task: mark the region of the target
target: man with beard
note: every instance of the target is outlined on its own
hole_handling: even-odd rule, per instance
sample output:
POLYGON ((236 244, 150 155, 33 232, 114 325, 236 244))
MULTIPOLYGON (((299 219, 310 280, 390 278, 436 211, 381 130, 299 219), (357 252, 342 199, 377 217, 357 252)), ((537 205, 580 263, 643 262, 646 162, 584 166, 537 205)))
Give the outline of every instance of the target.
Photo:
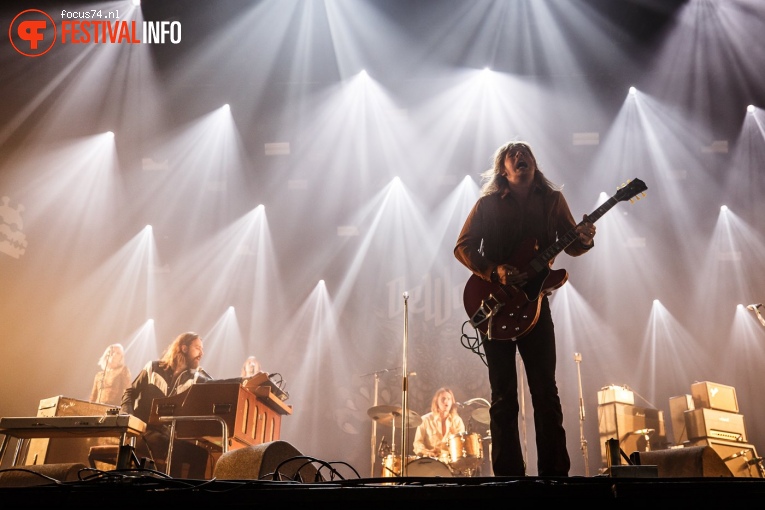
MULTIPOLYGON (((187 332, 179 335, 168 347, 160 360, 150 361, 137 376, 130 387, 126 389, 123 395, 121 410, 122 414, 132 414, 148 423, 153 400, 183 393, 196 383, 209 381, 210 377, 200 368, 200 362, 203 355, 203 343, 199 335, 193 332, 187 332)), ((203 448, 187 442, 179 441, 173 443, 172 476, 186 478, 204 478, 207 470, 208 452, 203 448)), ((149 457, 159 469, 165 467, 169 441, 169 435, 166 426, 153 426, 149 425, 145 434, 137 442, 136 451, 137 457, 149 457)))
MULTIPOLYGON (((573 257, 588 253, 594 246, 595 225, 585 216, 579 225, 574 219, 562 191, 542 174, 529 144, 521 141, 509 141, 495 151, 493 166, 482 173, 481 195, 467 217, 454 249, 455 257, 481 280, 499 285, 504 293, 522 288, 533 275, 529 274, 518 253, 532 241, 544 249, 574 230, 577 238, 565 247, 565 253, 573 257)), ((498 476, 525 476, 527 468, 520 437, 519 424, 518 376, 516 366, 516 352, 522 359, 532 403, 536 438, 538 475, 548 477, 567 477, 570 467, 562 409, 556 379, 556 340, 548 293, 543 293, 537 302, 538 320, 531 330, 516 338, 503 340, 481 335, 491 390, 490 424, 492 444, 491 456, 494 474, 498 476)))

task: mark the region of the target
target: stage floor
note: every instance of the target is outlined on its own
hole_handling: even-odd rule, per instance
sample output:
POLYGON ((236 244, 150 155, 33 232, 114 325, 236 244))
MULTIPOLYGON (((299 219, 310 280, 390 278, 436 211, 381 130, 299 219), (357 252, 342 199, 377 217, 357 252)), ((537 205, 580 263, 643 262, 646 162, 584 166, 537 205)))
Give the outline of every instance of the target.
POLYGON ((102 508, 128 507, 135 508, 141 505, 165 505, 224 506, 228 508, 293 508, 297 505, 342 505, 355 508, 431 507, 438 504, 464 506, 484 505, 530 499, 549 502, 571 502, 576 499, 614 504, 635 503, 642 506, 666 500, 707 508, 710 503, 726 503, 726 508, 750 500, 765 498, 765 479, 728 477, 672 478, 615 477, 606 476, 553 478, 525 477, 516 478, 502 477, 443 478, 439 477, 408 477, 307 482, 287 480, 208 480, 174 479, 150 473, 111 471, 95 475, 91 470, 80 472, 82 480, 58 481, 30 472, 0 472, 0 500, 3 508, 42 507, 46 505, 108 505, 102 508))

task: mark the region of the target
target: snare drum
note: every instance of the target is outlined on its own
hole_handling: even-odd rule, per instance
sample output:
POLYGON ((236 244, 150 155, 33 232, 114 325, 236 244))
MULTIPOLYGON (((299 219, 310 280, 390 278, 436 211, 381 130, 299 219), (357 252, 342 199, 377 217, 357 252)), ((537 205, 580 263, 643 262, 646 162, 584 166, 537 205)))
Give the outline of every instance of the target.
POLYGON ((447 443, 450 458, 449 462, 449 466, 457 471, 461 471, 477 467, 481 462, 483 458, 482 441, 480 434, 463 432, 459 434, 451 435, 447 443))
POLYGON ((437 459, 429 457, 421 457, 407 463, 407 476, 422 477, 454 477, 448 465, 441 462, 437 459))

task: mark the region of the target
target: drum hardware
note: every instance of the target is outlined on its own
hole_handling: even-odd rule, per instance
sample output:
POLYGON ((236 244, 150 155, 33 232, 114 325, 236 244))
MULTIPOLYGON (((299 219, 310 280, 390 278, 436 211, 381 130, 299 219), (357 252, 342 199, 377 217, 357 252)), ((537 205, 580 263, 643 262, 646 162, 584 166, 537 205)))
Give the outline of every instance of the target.
MULTIPOLYGON (((382 474, 383 477, 402 476, 401 469, 401 459, 402 455, 396 453, 396 446, 395 442, 397 429, 403 426, 403 416, 401 406, 385 405, 379 405, 368 408, 367 415, 377 424, 392 426, 392 444, 389 446, 384 436, 377 452, 383 463, 382 474)), ((407 422, 410 428, 417 427, 422 422, 422 418, 413 411, 409 411, 407 422)), ((408 463, 404 467, 408 467, 408 463)))

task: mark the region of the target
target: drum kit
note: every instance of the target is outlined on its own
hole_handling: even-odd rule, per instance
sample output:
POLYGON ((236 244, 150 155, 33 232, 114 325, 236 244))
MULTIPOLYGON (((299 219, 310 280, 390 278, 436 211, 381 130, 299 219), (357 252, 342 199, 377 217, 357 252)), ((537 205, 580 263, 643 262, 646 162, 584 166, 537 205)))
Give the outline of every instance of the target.
MULTIPOLYGON (((490 435, 485 438, 474 432, 464 432, 449 436, 446 449, 438 458, 407 455, 406 460, 406 476, 425 477, 437 477, 476 476, 483 461, 483 439, 491 440, 490 435)), ((422 423, 422 419, 415 411, 409 411, 405 420, 400 406, 386 405, 378 405, 368 409, 367 415, 378 424, 393 427, 392 438, 396 438, 396 430, 404 426, 415 428, 422 423)), ((402 476, 402 455, 396 453, 395 441, 389 448, 383 441, 379 453, 381 460, 381 474, 382 478, 402 476)), ((488 407, 473 410, 471 414, 472 420, 488 426, 490 422, 488 407)))

